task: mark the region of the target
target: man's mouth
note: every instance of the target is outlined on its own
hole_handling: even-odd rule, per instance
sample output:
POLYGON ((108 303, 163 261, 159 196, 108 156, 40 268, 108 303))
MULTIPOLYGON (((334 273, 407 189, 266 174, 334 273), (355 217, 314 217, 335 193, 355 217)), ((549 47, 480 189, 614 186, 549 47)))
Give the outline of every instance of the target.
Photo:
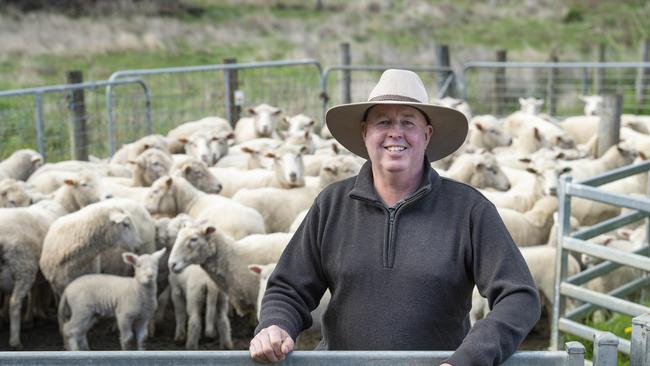
POLYGON ((386 146, 385 149, 391 152, 400 152, 406 150, 406 147, 402 146, 386 146))

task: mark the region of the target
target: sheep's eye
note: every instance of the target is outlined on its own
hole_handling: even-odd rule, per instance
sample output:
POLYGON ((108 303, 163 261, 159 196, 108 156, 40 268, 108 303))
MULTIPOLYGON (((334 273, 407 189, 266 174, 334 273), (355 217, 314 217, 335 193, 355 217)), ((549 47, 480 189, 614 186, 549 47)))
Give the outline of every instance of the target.
POLYGON ((84 183, 81 183, 81 187, 85 187, 84 188, 88 187, 88 184, 86 182, 82 182, 84 183))
POLYGON ((130 225, 131 224, 127 221, 123 221, 122 224, 124 227, 129 227, 130 225))
POLYGON ((16 206, 16 204, 15 200, 11 200, 9 201, 11 205, 16 206))

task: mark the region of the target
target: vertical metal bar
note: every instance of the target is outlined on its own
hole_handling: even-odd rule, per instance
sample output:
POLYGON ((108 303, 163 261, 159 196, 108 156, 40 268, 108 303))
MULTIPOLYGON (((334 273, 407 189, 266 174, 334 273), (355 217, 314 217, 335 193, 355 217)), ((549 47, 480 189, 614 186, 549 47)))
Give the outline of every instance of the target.
MULTIPOLYGON (((342 98, 342 103, 346 104, 351 102, 351 73, 349 69, 343 69, 343 78, 341 86, 342 98)), ((342 65, 347 66, 351 65, 350 43, 341 43, 342 65)))
POLYGON ((565 349, 568 354, 568 358, 566 366, 584 366, 584 362, 585 348, 580 342, 573 341, 565 343, 565 349))
MULTIPOLYGON (((594 84, 595 94, 600 95, 603 91, 604 69, 599 67, 594 69, 594 84)), ((604 43, 598 43, 598 62, 603 63, 605 62, 605 52, 606 48, 604 43)))
POLYGON ((47 154, 45 150, 44 135, 44 122, 43 118, 42 97, 42 93, 36 93, 35 96, 35 103, 36 125, 36 134, 37 144, 39 152, 43 157, 44 161, 47 161, 47 154))
POLYGON ((148 135, 153 134, 152 117, 151 94, 151 93, 147 84, 143 82, 142 84, 144 89, 145 95, 145 106, 147 133, 148 135))
POLYGON ((328 68, 321 73, 320 82, 321 91, 319 95, 322 101, 322 113, 321 124, 320 128, 322 129, 325 124, 325 119, 328 106, 329 98, 327 91, 327 87, 328 79, 330 72, 328 68))
POLYGON ((599 128, 598 131, 598 141, 596 153, 597 157, 602 157, 609 148, 615 145, 619 142, 621 113, 622 109, 622 95, 607 95, 603 96, 603 107, 601 108, 599 128))
MULTIPOLYGON (((648 74, 650 74, 650 67, 639 67, 637 70, 637 76, 635 82, 635 95, 637 106, 637 113, 639 113, 645 97, 645 90, 647 86, 648 74)), ((650 39, 645 39, 642 45, 642 62, 647 63, 650 59, 650 39)))
MULTIPOLYGON (((232 127, 234 127, 238 119, 237 114, 235 109, 234 96, 235 89, 234 80, 235 77, 232 69, 225 69, 224 72, 225 101, 226 113, 226 118, 229 122, 232 127)), ((224 64, 231 64, 236 63, 236 59, 232 58, 227 58, 229 59, 224 59, 224 64)))
POLYGON ((558 212, 557 249, 555 269, 555 281, 554 292, 555 298, 553 304, 553 312, 550 349, 559 350, 562 343, 562 338, 559 333, 559 318, 564 315, 566 302, 565 296, 560 294, 560 283, 566 280, 567 274, 568 253, 563 247, 564 237, 570 235, 570 218, 571 202, 570 197, 566 193, 566 186, 571 183, 571 177, 567 175, 561 175, 557 186, 558 208, 558 212))
MULTIPOLYGON (((71 140, 71 151, 72 159, 87 161, 88 159, 88 144, 86 122, 87 118, 85 105, 84 90, 82 87, 71 91, 71 108, 73 113, 72 118, 72 127, 70 132, 71 140)), ((83 83, 83 76, 81 71, 75 70, 67 72, 68 83, 73 84, 83 83)))
POLYGON ((106 89, 107 97, 108 126, 108 135, 109 153, 109 157, 112 157, 115 152, 114 132, 113 127, 114 127, 113 112, 112 106, 113 104, 113 92, 112 85, 108 85, 106 89))
POLYGON ((616 366, 617 364, 618 351, 617 349, 619 342, 618 338, 613 334, 609 332, 601 332, 596 335, 594 340, 593 361, 593 366, 616 366))
POLYGON ((448 84, 448 78, 454 74, 450 70, 450 54, 448 45, 441 45, 436 47, 436 65, 445 70, 438 71, 436 77, 438 93, 438 97, 441 98, 447 95, 452 96, 452 97, 456 95, 455 89, 453 84, 448 84), (444 90, 447 93, 443 93, 444 90))
MULTIPOLYGON (((502 116, 504 111, 505 100, 506 90, 506 82, 505 67, 497 67, 495 74, 495 90, 494 88, 495 102, 493 108, 493 113, 498 116, 502 116)), ((506 50, 498 50, 496 56, 497 54, 497 62, 505 63, 507 60, 507 54, 506 50)))
POLYGON ((586 67, 581 70, 583 70, 582 89, 582 95, 588 95, 589 93, 589 72, 587 68, 586 67))
POLYGON ((630 366, 645 366, 650 365, 650 314, 644 314, 632 319, 632 332, 630 358, 630 366))
MULTIPOLYGON (((547 106, 548 114, 555 117, 557 111, 556 108, 556 84, 558 69, 553 67, 548 70, 549 76, 547 82, 547 100, 546 102, 547 106)), ((558 58, 555 54, 551 58, 551 62, 556 63, 558 62, 558 58)))

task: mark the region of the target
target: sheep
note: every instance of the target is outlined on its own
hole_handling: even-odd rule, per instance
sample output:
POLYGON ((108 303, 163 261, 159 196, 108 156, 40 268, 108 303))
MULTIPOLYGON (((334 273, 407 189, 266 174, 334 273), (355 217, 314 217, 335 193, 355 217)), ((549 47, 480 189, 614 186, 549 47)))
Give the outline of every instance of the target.
POLYGON ((491 150, 496 147, 504 146, 508 146, 512 144, 512 138, 504 133, 502 130, 495 126, 487 125, 477 122, 470 124, 469 144, 476 148, 481 149, 491 150))
POLYGON ((557 210, 557 197, 548 196, 538 200, 532 208, 524 214, 518 211, 506 208, 497 208, 500 215, 515 243, 519 246, 529 246, 545 244, 548 240, 551 227, 553 223, 553 219, 552 214, 557 210))
POLYGON ((304 133, 306 131, 313 131, 315 125, 315 121, 314 119, 303 114, 300 114, 290 117, 285 116, 281 121, 289 126, 287 132, 290 134, 304 133))
POLYGON ((80 172, 86 170, 90 170, 102 176, 131 177, 131 170, 123 164, 118 164, 102 163, 74 160, 68 160, 55 163, 47 163, 38 168, 29 178, 32 179, 43 173, 54 171, 73 172, 80 172))
POLYGON ((8 178, 0 180, 0 208, 21 207, 29 206, 32 202, 32 194, 28 190, 24 181, 19 181, 11 178, 8 178))
POLYGON ((468 120, 472 119, 472 114, 471 109, 469 105, 466 101, 447 96, 443 98, 434 100, 434 104, 437 104, 451 108, 457 109, 466 116, 468 120))
POLYGON ((0 180, 7 178, 11 178, 24 181, 43 164, 43 157, 35 151, 30 149, 22 149, 14 152, 6 159, 0 162, 0 180))
POLYGON ((236 143, 240 143, 260 137, 268 137, 277 138, 277 134, 275 132, 277 122, 276 117, 281 113, 281 109, 265 104, 261 104, 248 110, 252 117, 241 118, 237 123, 235 127, 236 143))
POLYGON ((208 170, 208 166, 202 161, 188 156, 184 161, 175 162, 170 169, 170 175, 180 176, 186 179, 195 187, 203 192, 217 194, 221 192, 224 187, 217 177, 208 170))
POLYGON ((304 176, 304 165, 302 155, 305 151, 304 147, 298 149, 290 147, 284 147, 268 152, 265 155, 273 159, 273 171, 262 169, 242 170, 234 168, 210 168, 210 172, 214 175, 222 182, 223 187, 221 194, 227 197, 231 197, 240 189, 246 188, 250 189, 266 187, 289 188, 301 187, 305 185, 304 176))
POLYGON ((457 158, 451 166, 448 171, 439 170, 440 175, 449 178, 465 183, 469 184, 477 188, 493 187, 503 191, 510 189, 510 183, 498 164, 493 154, 486 151, 481 151, 480 153, 474 154, 464 154, 457 158))
MULTIPOLYGON (((264 168, 270 165, 266 160, 269 158, 262 157, 263 151, 243 146, 240 149, 244 154, 230 154, 220 159, 215 166, 217 168, 237 168, 242 170, 264 168)), ((235 149, 232 147, 231 151, 235 149)))
POLYGON ((524 170, 503 167, 502 170, 512 184, 511 188, 507 192, 480 190, 484 196, 498 207, 512 209, 523 213, 531 209, 537 200, 541 198, 544 194, 544 178, 532 168, 524 170))
POLYGON ((571 135, 577 144, 586 144, 592 137, 597 135, 599 130, 600 118, 598 115, 586 115, 584 116, 571 116, 566 118, 562 121, 560 123, 561 128, 571 135))
POLYGON ((61 295, 66 287, 71 281, 80 276, 99 271, 97 259, 102 252, 115 246, 119 246, 130 251, 139 250, 138 233, 131 216, 127 211, 109 206, 95 205, 89 205, 76 212, 57 219, 51 226, 44 240, 39 266, 45 278, 50 284, 57 300, 61 295))
POLYGON ((518 101, 520 105, 520 111, 532 115, 539 115, 542 107, 544 103, 544 100, 531 97, 526 98, 519 98, 518 101))
POLYGON ((215 328, 215 317, 220 340, 220 349, 233 349, 230 324, 228 316, 228 296, 218 288, 216 284, 199 265, 190 265, 178 274, 172 272, 169 276, 169 280, 171 288, 171 294, 174 307, 176 326, 174 339, 178 342, 186 341, 186 349, 197 350, 201 331, 201 308, 205 306, 205 332, 206 336, 213 338, 218 334, 215 328))
POLYGON ((145 151, 151 149, 157 149, 167 153, 169 153, 167 146, 167 142, 164 136, 160 135, 148 135, 132 143, 123 145, 109 160, 109 164, 125 164, 130 161, 134 160, 145 151))
POLYGON ((168 132, 167 137, 167 142, 170 153, 181 153, 185 152, 184 147, 185 143, 182 141, 189 139, 196 131, 208 131, 216 133, 223 132, 232 132, 233 130, 228 121, 222 118, 214 116, 206 117, 196 121, 192 121, 183 123, 168 132))
POLYGON ((529 126, 532 127, 536 127, 551 145, 557 147, 570 149, 576 147, 576 143, 573 139, 566 135, 565 131, 557 124, 546 120, 540 116, 532 115, 518 111, 508 116, 505 120, 503 125, 505 132, 510 134, 512 136, 519 136, 522 132, 522 128, 529 126))
POLYGON ((585 103, 584 110, 584 116, 599 116, 601 113, 603 105, 603 97, 598 95, 594 95, 590 96, 579 96, 579 99, 585 103))
MULTIPOLYGON (((277 263, 270 263, 265 265, 253 264, 249 265, 248 267, 251 272, 259 276, 259 289, 256 307, 256 313, 258 321, 260 313, 262 301, 266 288, 269 276, 275 268, 277 263)), ((331 294, 329 290, 327 290, 321 299, 318 307, 311 312, 313 322, 310 328, 306 329, 306 331, 316 331, 320 332, 322 329, 322 318, 331 298, 331 294)))
POLYGON ((146 254, 139 256, 132 253, 123 253, 123 260, 135 269, 134 277, 124 277, 102 274, 91 274, 82 276, 74 280, 65 288, 60 301, 57 314, 60 329, 68 349, 72 351, 89 350, 86 334, 93 324, 96 317, 115 317, 120 333, 120 345, 122 350, 127 350, 135 337, 138 350, 144 350, 144 342, 147 337, 147 326, 157 306, 156 296, 157 288, 156 282, 158 269, 158 262, 166 249, 162 249, 152 254, 146 254))
POLYGON ((170 271, 178 273, 191 264, 199 264, 215 282, 219 288, 227 293, 231 304, 239 316, 254 314, 259 287, 259 280, 247 268, 248 264, 257 263, 265 264, 277 261, 293 234, 289 233, 278 233, 263 235, 254 235, 235 241, 213 225, 203 222, 186 224, 179 232, 168 261, 170 271))
POLYGON ((180 141, 184 143, 184 149, 186 154, 204 162, 209 166, 214 166, 220 159, 228 154, 229 146, 229 140, 234 139, 234 133, 227 131, 198 131, 193 134, 187 139, 180 139, 180 141))
POLYGON ((166 176, 158 179, 152 186, 146 198, 146 208, 153 214, 167 215, 172 217, 180 213, 186 213, 196 220, 207 219, 215 225, 236 239, 242 238, 250 234, 265 233, 264 221, 261 215, 253 209, 247 207, 228 198, 217 195, 207 194, 198 190, 182 177, 176 176, 172 177, 166 176))
POLYGON ((149 187, 157 179, 168 174, 173 162, 170 155, 163 151, 156 149, 149 149, 140 154, 136 159, 128 161, 133 165, 132 176, 132 186, 140 186, 149 187))

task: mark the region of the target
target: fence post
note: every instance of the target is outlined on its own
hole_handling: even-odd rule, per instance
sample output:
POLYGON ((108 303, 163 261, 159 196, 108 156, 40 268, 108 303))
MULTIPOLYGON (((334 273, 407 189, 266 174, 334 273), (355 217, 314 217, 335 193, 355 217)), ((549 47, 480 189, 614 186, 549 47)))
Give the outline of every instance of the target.
POLYGON ((566 366, 584 366, 584 362, 585 348, 580 342, 574 341, 569 342, 565 343, 565 349, 568 354, 568 361, 566 366))
MULTIPOLYGON (((495 102, 493 106, 493 114, 500 116, 503 114, 505 102, 506 87, 506 83, 505 68, 499 67, 495 73, 495 88, 494 92, 495 98, 495 102)), ((498 50, 496 54, 497 58, 497 62, 507 62, 507 50, 498 50)))
MULTIPOLYGON (((239 119, 241 107, 235 104, 235 92, 238 88, 238 73, 236 69, 225 69, 224 73, 225 101, 226 105, 226 118, 233 128, 239 119)), ((237 63, 236 58, 227 58, 223 60, 223 64, 233 64, 237 63)))
MULTIPOLYGON (((596 68, 594 71, 594 94, 599 95, 603 92, 604 68, 596 68)), ((598 62, 602 63, 605 62, 606 54, 606 47, 604 43, 598 43, 598 62)))
POLYGON ((558 212, 557 249, 555 267, 555 274, 554 293, 553 310, 551 328, 551 341, 550 348, 554 350, 558 350, 563 342, 559 329, 559 320, 565 314, 566 300, 560 290, 562 281, 566 280, 567 276, 568 258, 569 252, 563 249, 563 245, 564 237, 570 235, 570 226, 571 196, 566 195, 566 186, 571 183, 572 179, 571 175, 563 174, 558 179, 557 186, 558 212))
MULTIPOLYGON (((554 67, 549 70, 549 76, 547 86, 547 109, 550 116, 555 116, 557 111, 556 104, 556 84, 558 69, 554 67)), ((551 55, 551 62, 556 63, 559 61, 557 55, 551 55)))
MULTIPOLYGON (((637 71, 637 75, 635 83, 636 94, 635 92, 637 107, 637 112, 639 112, 641 108, 642 103, 645 96, 646 83, 649 77, 650 72, 649 68, 640 67, 637 71)), ((642 44, 642 62, 646 63, 650 61, 650 39, 646 39, 642 44)))
POLYGON ((632 331, 630 357, 630 366, 645 366, 650 365, 650 314, 643 314, 632 319, 632 331))
MULTIPOLYGON (((450 54, 448 45, 441 45, 436 47, 436 65, 441 68, 451 68, 450 59, 450 54)), ((437 80, 437 86, 438 92, 444 88, 448 78, 453 76, 453 72, 449 70, 438 71, 437 80)), ((456 96, 455 81, 452 81, 447 88, 445 94, 452 97, 456 96)), ((443 97, 446 95, 439 95, 439 97, 443 97)))
MULTIPOLYGON (((71 92, 70 108, 72 112, 72 123, 70 131, 71 149, 71 153, 72 159, 77 160, 88 161, 88 150, 86 120, 87 119, 85 107, 84 94, 84 89, 73 89, 71 92)), ((83 83, 83 75, 81 71, 76 70, 66 72, 68 83, 71 84, 78 84, 83 83)))
POLYGON ((593 366, 616 366, 617 364, 618 351, 617 349, 619 342, 618 338, 613 334, 609 332, 601 332, 596 335, 594 340, 593 361, 593 366))
POLYGON ((620 128, 620 119, 622 107, 622 95, 618 94, 619 95, 607 95, 603 96, 603 106, 601 110, 598 135, 597 157, 601 157, 609 148, 619 142, 620 128))
MULTIPOLYGON (((346 104, 351 103, 351 72, 347 69, 342 70, 343 78, 341 86, 342 98, 342 103, 346 104)), ((348 66, 351 64, 350 43, 341 43, 340 48, 341 46, 342 65, 348 66)))

